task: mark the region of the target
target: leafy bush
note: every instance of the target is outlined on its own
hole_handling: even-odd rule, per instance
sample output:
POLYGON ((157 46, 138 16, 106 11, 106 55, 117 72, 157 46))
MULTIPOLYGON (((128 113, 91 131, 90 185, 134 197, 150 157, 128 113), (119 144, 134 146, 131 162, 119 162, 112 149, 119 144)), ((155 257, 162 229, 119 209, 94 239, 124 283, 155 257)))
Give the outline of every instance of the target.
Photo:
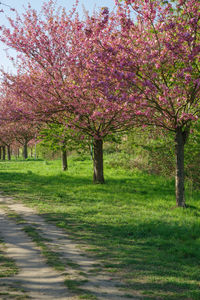
MULTIPOLYGON (((174 140, 174 134, 155 128, 146 128, 142 130, 138 128, 136 128, 121 137, 120 144, 115 145, 116 143, 111 142, 106 145, 106 152, 110 153, 108 163, 111 167, 121 167, 127 169, 132 169, 136 168, 149 173, 173 178, 175 170, 175 157, 174 153, 175 149, 174 140)), ((185 176, 192 186, 192 188, 200 188, 200 168, 196 167, 200 165, 200 124, 196 122, 188 141, 185 146, 185 176)))

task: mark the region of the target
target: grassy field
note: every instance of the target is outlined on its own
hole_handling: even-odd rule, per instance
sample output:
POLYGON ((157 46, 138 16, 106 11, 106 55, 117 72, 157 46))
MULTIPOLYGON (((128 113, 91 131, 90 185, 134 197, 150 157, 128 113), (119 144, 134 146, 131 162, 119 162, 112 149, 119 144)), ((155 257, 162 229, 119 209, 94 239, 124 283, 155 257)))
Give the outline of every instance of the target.
POLYGON ((174 189, 174 181, 159 177, 142 173, 137 170, 133 171, 128 171, 120 168, 116 169, 110 167, 111 159, 108 155, 105 159, 105 185, 93 185, 92 180, 92 165, 90 159, 81 160, 77 157, 71 157, 69 161, 69 169, 66 173, 61 171, 60 161, 24 161, 0 162, 0 190, 31 206, 37 207, 38 211, 50 220, 70 233, 71 237, 88 248, 88 252, 103 261, 105 268, 113 277, 117 274, 123 279, 127 287, 127 293, 131 289, 142 295, 144 299, 200 299, 200 288, 199 284, 200 274, 200 223, 199 219, 200 213, 200 193, 186 186, 186 195, 189 208, 185 209, 174 209, 175 204, 174 189))

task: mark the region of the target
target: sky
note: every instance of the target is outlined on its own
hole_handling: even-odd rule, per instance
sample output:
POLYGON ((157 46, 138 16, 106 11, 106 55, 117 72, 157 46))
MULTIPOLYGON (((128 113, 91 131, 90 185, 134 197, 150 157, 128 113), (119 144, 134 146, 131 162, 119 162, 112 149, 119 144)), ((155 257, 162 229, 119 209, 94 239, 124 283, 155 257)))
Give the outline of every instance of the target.
MULTIPOLYGON (((92 13, 94 9, 97 9, 105 6, 109 8, 111 11, 114 7, 114 0, 79 0, 79 5, 78 10, 81 16, 82 14, 83 16, 83 6, 84 6, 86 10, 92 13)), ((3 3, 10 6, 11 7, 16 9, 20 14, 24 12, 24 7, 26 7, 29 2, 33 8, 39 11, 43 3, 43 1, 37 0, 28 0, 30 1, 22 0, 0 0, 0 3, 3 3)), ((9 71, 14 72, 14 69, 12 65, 9 61, 6 56, 5 49, 7 49, 7 46, 3 45, 0 41, 0 66, 3 66, 6 71, 9 71)), ((75 0, 57 0, 57 5, 63 7, 67 10, 71 9, 73 5, 75 0)), ((4 5, 0 5, 0 9, 3 9, 5 13, 9 16, 14 18, 14 14, 9 8, 4 5)), ((4 14, 0 13, 0 26, 3 24, 8 24, 4 14)), ((13 54, 14 52, 9 50, 9 53, 13 54)))

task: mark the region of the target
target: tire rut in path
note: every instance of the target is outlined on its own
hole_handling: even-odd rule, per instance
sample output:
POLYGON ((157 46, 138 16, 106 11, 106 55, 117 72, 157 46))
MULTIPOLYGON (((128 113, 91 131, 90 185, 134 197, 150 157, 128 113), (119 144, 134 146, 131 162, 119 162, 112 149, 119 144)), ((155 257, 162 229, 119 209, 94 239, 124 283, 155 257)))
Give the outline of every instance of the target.
POLYGON ((72 297, 67 289, 64 284, 64 277, 55 271, 45 263, 44 259, 39 251, 29 237, 23 232, 22 227, 9 219, 6 215, 4 211, 0 208, 0 225, 1 235, 7 247, 7 255, 13 259, 14 259, 16 263, 20 270, 18 274, 13 277, 5 278, 1 278, 1 283, 7 284, 11 286, 19 286, 26 290, 31 298, 36 300, 43 299, 50 300, 57 299, 62 300, 77 299, 72 297))
MULTIPOLYGON (((137 300, 142 298, 136 294, 131 297, 126 297, 127 292, 121 290, 116 286, 123 283, 119 281, 112 280, 110 276, 104 272, 97 274, 94 273, 92 274, 89 272, 95 269, 95 265, 99 264, 99 262, 89 258, 82 251, 78 249, 78 245, 71 240, 70 239, 66 232, 52 224, 48 223, 31 208, 27 207, 21 203, 14 201, 10 198, 1 196, 0 199, 0 203, 5 204, 7 207, 23 217, 29 225, 35 224, 39 230, 42 237, 49 240, 47 243, 50 248, 60 254, 61 257, 68 259, 79 265, 81 271, 87 274, 87 278, 88 282, 84 284, 81 288, 91 292, 99 299, 103 300, 107 299, 118 300, 122 299, 124 300, 128 300, 132 299, 137 300)), ((73 269, 69 269, 66 273, 73 275, 76 273, 73 269)))

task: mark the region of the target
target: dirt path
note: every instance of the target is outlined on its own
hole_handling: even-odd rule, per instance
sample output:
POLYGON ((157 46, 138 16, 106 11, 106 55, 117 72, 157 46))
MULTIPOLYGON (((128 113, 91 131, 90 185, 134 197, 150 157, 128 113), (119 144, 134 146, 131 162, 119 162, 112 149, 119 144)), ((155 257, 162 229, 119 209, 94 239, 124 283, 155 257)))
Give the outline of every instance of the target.
MULTIPOLYGON (((95 273, 96 266, 100 262, 88 258, 69 237, 63 230, 53 225, 48 223, 32 209, 27 207, 20 203, 13 201, 11 198, 0 196, 0 203, 21 216, 26 221, 28 225, 34 226, 38 230, 43 238, 48 239, 48 242, 45 242, 50 249, 58 253, 63 260, 73 262, 79 268, 73 268, 68 265, 66 269, 67 274, 71 276, 70 278, 78 281, 86 279, 88 281, 80 286, 81 289, 92 293, 98 299, 128 300, 133 299, 142 299, 138 296, 126 296, 127 292, 120 290, 117 286, 123 284, 119 281, 113 281, 111 277, 102 271, 101 273, 95 273), (80 275, 85 274, 84 276, 80 275)), ((29 295, 36 299, 74 299, 62 284, 65 278, 46 265, 43 257, 33 243, 22 230, 22 226, 16 225, 6 217, 5 213, 1 208, 0 213, 0 229, 5 242, 7 244, 9 256, 13 257, 22 271, 13 279, 20 281, 24 287, 30 291, 29 295)))
POLYGON ((0 208, 0 224, 1 234, 7 247, 7 255, 15 260, 16 263, 20 270, 19 274, 14 277, 1 279, 1 283, 6 283, 17 287, 19 286, 24 288, 28 293, 31 298, 36 299, 61 299, 63 300, 68 299, 73 299, 67 289, 64 285, 64 277, 62 276, 53 269, 46 265, 44 258, 41 256, 40 252, 35 245, 28 236, 24 233, 19 225, 16 226, 16 223, 7 218, 5 212, 0 208))

